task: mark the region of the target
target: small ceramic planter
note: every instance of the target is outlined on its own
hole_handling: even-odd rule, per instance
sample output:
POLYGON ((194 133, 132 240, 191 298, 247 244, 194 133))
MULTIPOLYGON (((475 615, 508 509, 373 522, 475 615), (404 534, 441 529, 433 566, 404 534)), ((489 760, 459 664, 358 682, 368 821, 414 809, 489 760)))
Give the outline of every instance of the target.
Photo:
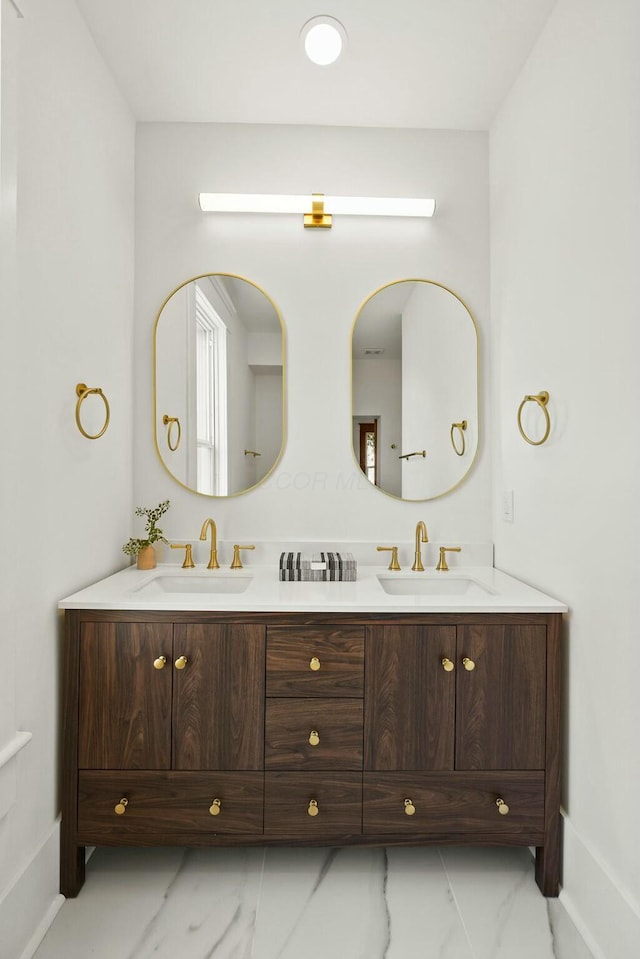
POLYGON ((156 553, 154 545, 148 545, 141 550, 137 555, 137 568, 143 570, 148 570, 156 567, 156 553))

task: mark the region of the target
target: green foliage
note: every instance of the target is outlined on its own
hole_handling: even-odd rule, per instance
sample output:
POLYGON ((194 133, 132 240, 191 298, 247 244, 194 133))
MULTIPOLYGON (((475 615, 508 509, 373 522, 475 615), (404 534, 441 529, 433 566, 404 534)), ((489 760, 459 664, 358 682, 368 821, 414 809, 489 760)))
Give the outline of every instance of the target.
POLYGON ((156 508, 137 507, 135 511, 135 515, 141 517, 146 517, 145 530, 146 538, 130 538, 128 542, 123 545, 122 549, 124 553, 131 556, 135 556, 144 548, 157 542, 162 542, 166 543, 169 541, 164 537, 162 529, 157 526, 158 520, 166 513, 170 505, 170 500, 162 501, 156 508))

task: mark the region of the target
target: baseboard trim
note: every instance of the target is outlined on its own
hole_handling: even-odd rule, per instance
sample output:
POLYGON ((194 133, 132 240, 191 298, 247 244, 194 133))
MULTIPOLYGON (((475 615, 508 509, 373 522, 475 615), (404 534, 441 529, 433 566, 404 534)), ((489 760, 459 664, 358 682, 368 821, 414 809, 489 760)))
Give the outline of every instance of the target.
POLYGON ((58 894, 43 917, 19 959, 32 959, 57 915, 60 909, 66 900, 63 895, 58 894))
POLYGON ((569 817, 564 812, 564 851, 563 884, 559 898, 577 929, 596 959, 627 959, 634 954, 640 939, 640 911, 627 890, 623 888, 590 845, 577 833, 569 817))
POLYGON ((64 901, 64 897, 59 894, 59 843, 60 823, 58 819, 22 870, 8 887, 0 900, 0 927, 2 931, 2 959, 31 959, 64 901))

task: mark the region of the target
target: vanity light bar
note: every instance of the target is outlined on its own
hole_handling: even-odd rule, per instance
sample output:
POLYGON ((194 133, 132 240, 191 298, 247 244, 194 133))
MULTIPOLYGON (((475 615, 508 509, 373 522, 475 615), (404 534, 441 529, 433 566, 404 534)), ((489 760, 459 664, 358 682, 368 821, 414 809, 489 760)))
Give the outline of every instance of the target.
POLYGON ((301 195, 226 194, 216 193, 199 193, 199 202, 202 212, 296 213, 305 215, 305 226, 320 226, 331 227, 331 214, 431 217, 435 210, 435 200, 422 198, 351 197, 327 196, 321 194, 301 195))

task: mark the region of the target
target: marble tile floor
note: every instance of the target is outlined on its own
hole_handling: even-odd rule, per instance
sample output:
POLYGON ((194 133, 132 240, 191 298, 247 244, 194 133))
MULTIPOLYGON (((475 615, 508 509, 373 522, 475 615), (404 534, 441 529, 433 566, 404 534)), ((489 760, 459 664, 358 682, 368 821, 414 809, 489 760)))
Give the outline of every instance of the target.
POLYGON ((97 849, 87 865, 87 882, 77 899, 66 901, 35 955, 35 959, 386 959, 593 959, 559 901, 543 899, 535 884, 533 862, 528 849, 445 847, 375 849, 358 848, 180 849, 97 849))

